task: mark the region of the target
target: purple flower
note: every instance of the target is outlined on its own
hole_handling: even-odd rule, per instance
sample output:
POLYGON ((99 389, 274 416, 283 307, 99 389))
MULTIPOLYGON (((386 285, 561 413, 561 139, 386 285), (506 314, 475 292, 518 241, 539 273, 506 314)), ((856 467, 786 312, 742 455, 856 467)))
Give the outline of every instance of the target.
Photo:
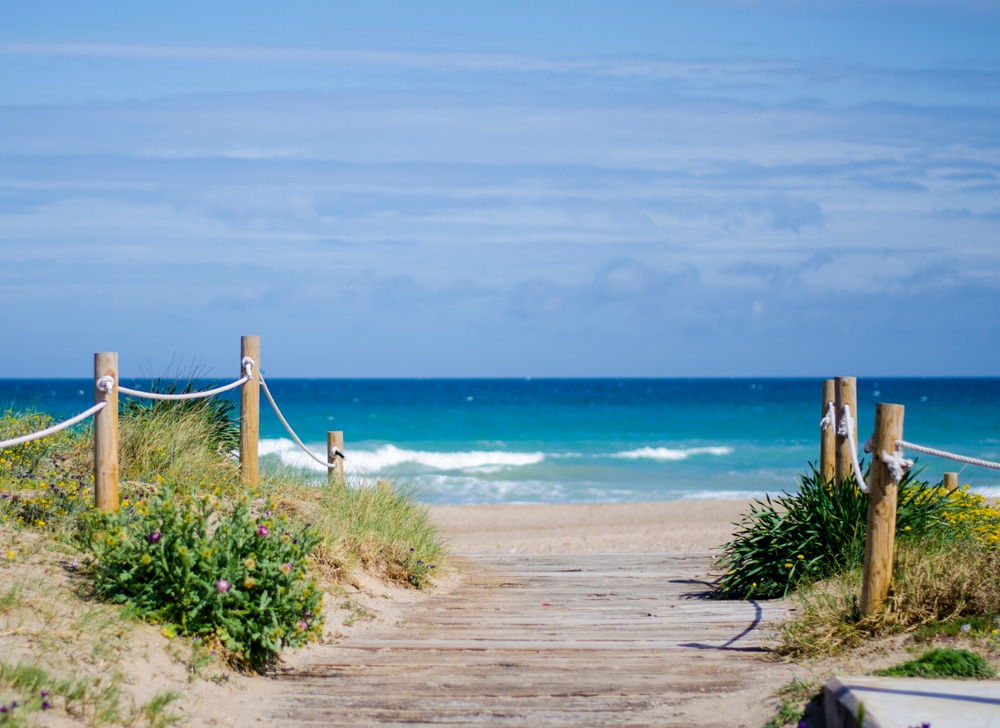
POLYGON ((8 709, 6 706, 0 706, 0 715, 7 713, 8 709))
POLYGON ((303 614, 304 618, 308 620, 312 618, 313 616, 314 615, 310 612, 308 611, 303 614))
POLYGON ((44 700, 41 705, 42 710, 47 710, 51 708, 51 704, 48 700, 44 700))
POLYGON ((219 579, 215 585, 216 590, 221 593, 225 593, 229 591, 230 587, 230 583, 224 579, 219 579))
POLYGON ((305 621, 299 621, 298 623, 298 627, 300 631, 304 631, 308 629, 309 624, 305 621))
POLYGON ((161 532, 157 531, 154 531, 149 534, 147 538, 150 543, 155 544, 161 540, 162 536, 161 532))
POLYGON ((267 537, 270 533, 267 527, 263 525, 260 525, 257 532, 260 537, 267 537))
POLYGON ((18 707, 18 704, 16 700, 13 700, 10 706, 11 709, 14 709, 18 707))
POLYGON ((45 698, 49 695, 48 691, 42 690, 40 693, 40 697, 45 698))

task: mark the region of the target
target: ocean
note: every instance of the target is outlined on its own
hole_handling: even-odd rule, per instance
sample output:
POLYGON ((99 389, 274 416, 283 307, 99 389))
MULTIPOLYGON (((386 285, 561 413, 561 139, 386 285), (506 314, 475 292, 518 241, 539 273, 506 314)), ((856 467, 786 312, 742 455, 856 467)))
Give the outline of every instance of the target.
MULTIPOLYGON (((422 502, 444 504, 620 502, 701 498, 758 497, 796 490, 796 477, 819 459, 822 382, 817 379, 431 379, 425 380, 268 379, 268 384, 285 417, 309 448, 323 458, 327 430, 344 430, 348 475, 372 479, 389 478, 410 488, 422 502)), ((906 405, 904 437, 913 442, 991 460, 1000 460, 1000 379, 858 379, 860 440, 872 433, 876 401, 906 405)), ((0 380, 0 406, 45 410, 60 418, 75 414, 93 403, 90 380, 0 380)), ((262 396, 260 457, 315 470, 319 478, 325 470, 298 450, 262 396)), ((923 456, 924 478, 936 482, 944 471, 960 471, 960 481, 987 495, 1000 495, 1000 473, 923 456)), ((123 384, 147 389, 148 380, 124 380, 123 384)))

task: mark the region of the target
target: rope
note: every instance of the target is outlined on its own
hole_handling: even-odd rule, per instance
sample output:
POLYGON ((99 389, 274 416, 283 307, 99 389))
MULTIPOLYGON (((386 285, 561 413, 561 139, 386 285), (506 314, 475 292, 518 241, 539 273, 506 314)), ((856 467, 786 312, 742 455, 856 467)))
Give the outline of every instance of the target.
POLYGON ((191 400, 211 397, 218 394, 237 388, 250 381, 249 377, 245 376, 229 384, 211 390, 174 394, 141 391, 128 388, 123 386, 119 386, 118 391, 122 394, 154 400, 171 401, 191 400))
POLYGON ((883 449, 880 456, 882 461, 888 468, 897 486, 904 476, 912 467, 914 463, 913 461, 905 458, 900 454, 890 454, 883 449))
MULTIPOLYGON (((255 362, 251 357, 246 356, 240 361, 245 375, 234 382, 210 390, 173 394, 141 391, 119 385, 119 393, 136 397, 164 401, 180 401, 207 398, 239 387, 248 382, 252 379, 252 373, 255 362)), ((108 392, 113 384, 113 378, 105 375, 98 380, 97 387, 103 391, 108 392), (102 385, 108 387, 103 389, 102 385)))
POLYGON ((850 412, 850 406, 846 404, 843 407, 843 417, 838 426, 838 434, 847 437, 849 445, 854 473, 859 489, 864 493, 868 493, 868 487, 864 480, 858 457, 857 444, 853 435, 854 429, 854 422, 850 412))
POLYGON ((0 441, 0 450, 7 448, 12 447, 49 436, 74 425, 102 410, 107 405, 107 401, 101 401, 83 412, 65 421, 36 432, 24 435, 8 440, 0 441))
POLYGON ((834 402, 828 402, 828 410, 826 414, 819 423, 822 430, 826 430, 834 426, 835 420, 835 407, 834 402))
MULTIPOLYGON (((282 414, 269 390, 262 374, 260 376, 260 383, 263 390, 275 413, 291 437, 300 448, 315 461, 326 468, 333 467, 331 462, 322 460, 306 447, 301 440, 292 429, 287 421, 282 414)), ((338 449, 334 448, 330 454, 331 458, 338 457, 344 460, 345 454, 338 449)))
POLYGON ((928 447, 918 445, 902 440, 896 440, 895 445, 926 454, 972 465, 991 469, 1000 470, 1000 463, 960 455, 928 447))

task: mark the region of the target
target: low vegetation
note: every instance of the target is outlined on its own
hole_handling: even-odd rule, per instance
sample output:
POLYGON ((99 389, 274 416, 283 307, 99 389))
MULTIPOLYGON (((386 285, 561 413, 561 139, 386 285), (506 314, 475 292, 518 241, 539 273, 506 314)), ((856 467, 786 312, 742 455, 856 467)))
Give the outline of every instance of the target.
MULTIPOLYGON (((826 483, 814 469, 800 478, 799 492, 755 501, 725 548, 720 564, 727 570, 717 584, 713 597, 731 599, 795 598, 797 615, 780 627, 776 655, 796 659, 826 658, 862 648, 869 657, 880 650, 924 647, 925 654, 876 674, 933 677, 987 677, 995 674, 989 662, 1000 658, 1000 511, 967 487, 952 491, 920 479, 919 469, 905 476, 899 485, 893 577, 886 604, 877 612, 863 617, 859 608, 869 499, 850 477, 838 483, 826 483), (985 658, 963 647, 985 651, 985 658)), ((812 725, 822 709, 816 683, 792 682, 775 696, 780 701, 769 726, 812 725)))
POLYGON ((918 658, 887 668, 875 671, 876 675, 891 677, 982 679, 996 677, 996 671, 979 655, 964 649, 941 648, 926 652, 918 658))
MULTIPOLYGON (((259 669, 274 661, 284 648, 300 646, 323 635, 324 594, 335 609, 358 570, 414 588, 425 588, 444 562, 444 548, 423 507, 410 495, 385 482, 330 485, 311 474, 264 461, 259 489, 249 493, 241 486, 232 452, 239 439, 228 401, 143 404, 124 399, 120 414, 121 508, 112 514, 93 509, 92 434, 85 426, 0 452, 0 573, 10 577, 0 581, 0 636, 25 634, 33 645, 28 655, 0 657, 0 724, 29 725, 48 709, 97 725, 171 725, 173 694, 158 695, 144 702, 128 699, 113 666, 117 656, 102 652, 117 642, 105 632, 144 622, 153 623, 165 637, 186 639, 193 674, 206 662, 223 660, 238 669, 259 669), (71 666, 57 659, 60 650, 75 654, 75 663, 102 666, 104 681, 74 675, 71 666), (49 638, 56 632, 74 644, 91 643, 90 652, 68 650, 49 638), (58 586, 59 597, 47 596, 45 584, 33 579, 41 569, 58 586), (43 653, 59 668, 44 667, 43 653), (100 620, 80 616, 101 613, 100 620)), ((44 413, 9 411, 0 416, 0 440, 39 430, 52 422, 44 413)), ((353 620, 365 611, 360 605, 348 611, 353 620)))

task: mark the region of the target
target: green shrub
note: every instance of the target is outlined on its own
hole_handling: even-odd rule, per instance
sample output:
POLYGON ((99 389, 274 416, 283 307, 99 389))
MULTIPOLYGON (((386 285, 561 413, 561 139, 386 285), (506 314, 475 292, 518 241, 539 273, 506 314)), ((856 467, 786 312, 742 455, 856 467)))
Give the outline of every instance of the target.
MULTIPOLYGON (((852 475, 836 485, 826 483, 815 469, 811 467, 811 473, 799 477, 799 492, 774 499, 755 500, 739 524, 733 540, 723 546, 724 553, 719 563, 728 570, 716 586, 715 597, 743 599, 783 597, 798 587, 859 566, 863 562, 869 497, 859 490, 852 475)), ((962 491, 952 493, 916 479, 919 471, 910 471, 899 484, 897 514, 897 537, 901 542, 913 539, 953 540, 971 538, 985 515, 970 518, 970 505, 977 497, 962 491)))
MULTIPOLYGON (((78 451, 85 436, 76 431, 65 431, 0 451, 0 521, 49 531, 58 530, 88 508, 93 499, 92 486, 92 468, 85 471, 79 467, 78 451)), ((50 416, 30 411, 18 412, 8 410, 0 416, 0 441, 43 429, 54 422, 50 416)))
POLYGON ((965 649, 942 648, 929 651, 919 658, 888 668, 876 671, 875 675, 895 677, 955 678, 976 678, 981 679, 994 677, 997 672, 980 656, 965 649))
POLYGON ((295 529, 266 502, 261 513, 253 515, 249 499, 243 497, 228 505, 209 495, 178 493, 168 486, 148 501, 113 513, 87 513, 81 533, 82 546, 94 555, 93 573, 95 593, 101 598, 130 605, 144 618, 169 625, 166 629, 216 642, 232 652, 235 661, 256 668, 274 659, 284 646, 300 646, 321 633, 321 589, 306 577, 307 557, 320 539, 311 528, 295 529))

